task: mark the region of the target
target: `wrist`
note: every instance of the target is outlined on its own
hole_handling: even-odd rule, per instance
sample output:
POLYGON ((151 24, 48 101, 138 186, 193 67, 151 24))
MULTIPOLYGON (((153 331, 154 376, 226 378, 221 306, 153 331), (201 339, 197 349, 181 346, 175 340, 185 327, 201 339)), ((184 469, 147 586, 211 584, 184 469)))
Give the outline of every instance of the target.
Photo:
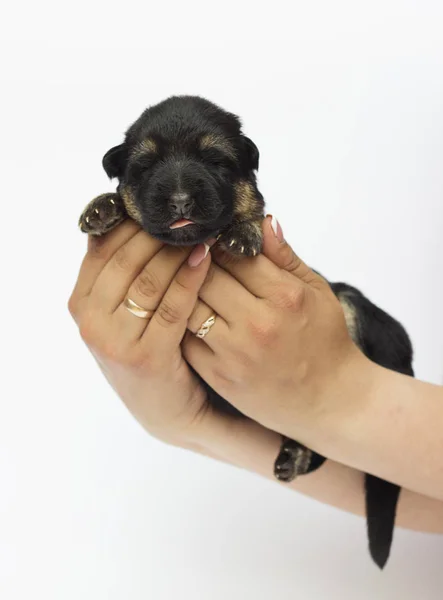
POLYGON ((336 387, 331 396, 331 400, 328 407, 324 409, 324 440, 325 448, 331 456, 345 446, 358 445, 363 437, 367 436, 367 430, 373 420, 368 420, 368 416, 374 414, 379 396, 378 390, 386 385, 386 374, 391 373, 366 357, 357 347, 351 358, 338 375, 336 387))
POLYGON ((287 420, 285 426, 290 422, 291 431, 280 429, 286 435, 306 445, 322 455, 332 458, 338 449, 348 438, 350 442, 359 439, 359 428, 363 426, 364 419, 361 417, 368 412, 376 396, 376 391, 380 385, 384 370, 366 357, 354 343, 348 349, 341 360, 335 363, 333 373, 319 385, 314 393, 309 393, 306 402, 306 410, 287 420))
POLYGON ((338 373, 329 393, 329 403, 326 398, 320 408, 313 423, 306 431, 306 444, 321 455, 338 462, 365 472, 381 473, 380 467, 389 455, 396 451, 394 443, 388 452, 389 440, 395 439, 395 429, 399 426, 398 417, 407 406, 405 402, 406 390, 411 382, 415 383, 414 379, 387 369, 371 361, 358 349, 338 373))

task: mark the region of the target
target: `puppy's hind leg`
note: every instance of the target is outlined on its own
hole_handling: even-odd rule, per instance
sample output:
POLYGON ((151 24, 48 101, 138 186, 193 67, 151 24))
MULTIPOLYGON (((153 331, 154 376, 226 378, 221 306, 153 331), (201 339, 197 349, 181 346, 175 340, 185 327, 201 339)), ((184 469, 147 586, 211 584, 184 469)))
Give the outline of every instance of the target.
POLYGON ((280 481, 287 483, 293 481, 296 477, 310 473, 316 470, 325 462, 326 458, 318 454, 301 444, 284 436, 281 447, 280 452, 274 464, 274 476, 280 481))
POLYGON ((116 193, 106 193, 98 196, 89 203, 84 210, 78 222, 80 229, 85 233, 99 236, 104 234, 113 228, 127 217, 127 213, 120 195, 116 193))

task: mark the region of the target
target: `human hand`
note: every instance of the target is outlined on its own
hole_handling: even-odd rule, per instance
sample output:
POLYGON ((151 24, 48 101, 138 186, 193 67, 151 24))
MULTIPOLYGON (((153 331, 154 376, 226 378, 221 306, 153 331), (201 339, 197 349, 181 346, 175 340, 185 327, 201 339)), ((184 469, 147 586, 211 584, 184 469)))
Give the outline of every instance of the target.
MULTIPOLYGON (((216 254, 218 262, 200 291, 204 301, 194 302, 211 260, 208 256, 197 269, 189 269, 185 262, 192 249, 165 248, 129 220, 101 238, 91 239, 68 306, 101 370, 132 413, 149 432, 167 442, 198 451, 272 478, 272 467, 282 440, 276 430, 304 443, 305 425, 314 422, 327 402, 337 412, 344 399, 354 403, 355 395, 336 396, 345 387, 337 384, 343 370, 355 351, 348 337, 338 302, 331 298, 326 284, 294 256, 290 247, 274 238, 268 218, 264 225, 264 255, 236 263, 216 254), (203 342, 186 333, 183 345, 196 368, 218 392, 255 420, 270 424, 269 430, 250 419, 235 419, 216 413, 207 403, 207 397, 183 360, 179 347, 187 324, 194 334, 215 308, 221 314, 203 342), (131 315, 122 304, 127 294, 145 307, 157 308, 149 322, 131 315)), ((372 415, 369 410, 369 426, 356 428, 351 424, 352 439, 336 452, 335 460, 311 476, 294 481, 291 487, 350 511, 362 512, 360 473, 353 474, 341 464, 349 464, 360 471, 369 472, 431 497, 441 498, 438 475, 440 465, 438 452, 429 452, 429 442, 438 445, 440 438, 431 425, 441 423, 441 388, 391 373, 393 380, 372 415), (412 438, 428 442, 416 445, 420 451, 407 453, 412 438), (392 413, 401 415, 402 425, 392 429, 392 413), (401 412, 398 403, 405 405, 409 409, 401 412), (429 464, 429 456, 437 457, 429 464)), ((399 515, 409 527, 438 531, 440 511, 422 494, 418 499, 405 490, 399 515), (423 526, 417 519, 417 514, 426 515, 423 526)), ((351 372, 361 379, 355 362, 351 372)))
POLYGON ((200 323, 213 312, 217 315, 215 324, 202 341, 188 332, 183 344, 185 358, 202 377, 223 397, 248 416, 270 428, 302 442, 307 427, 319 425, 317 417, 331 408, 338 413, 347 400, 343 384, 348 378, 343 376, 352 361, 354 375, 358 365, 368 362, 349 336, 341 306, 326 281, 301 261, 283 239, 280 227, 274 235, 269 216, 264 223, 264 252, 259 257, 236 260, 213 249, 213 261, 205 282, 199 292, 199 297, 207 306, 199 306, 190 320, 190 329, 193 334, 200 323))
POLYGON ((205 414, 206 394, 182 357, 180 343, 186 330, 187 321, 195 306, 198 290, 205 278, 210 262, 210 255, 203 258, 204 247, 200 246, 193 250, 193 257, 197 254, 204 260, 197 266, 190 266, 187 260, 192 250, 166 246, 149 236, 133 222, 128 220, 103 237, 89 237, 88 250, 82 264, 76 285, 69 301, 69 309, 79 328, 81 335, 108 381, 146 430, 167 442, 184 445, 191 439, 205 414), (127 310, 123 302, 127 296, 149 312, 149 318, 139 318, 127 310))

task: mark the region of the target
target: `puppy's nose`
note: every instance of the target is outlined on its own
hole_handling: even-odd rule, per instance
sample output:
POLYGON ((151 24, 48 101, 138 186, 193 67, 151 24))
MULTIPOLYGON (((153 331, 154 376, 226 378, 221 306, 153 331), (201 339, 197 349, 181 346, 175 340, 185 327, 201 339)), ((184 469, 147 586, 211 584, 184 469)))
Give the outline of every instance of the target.
POLYGON ((193 202, 190 194, 181 192, 176 192, 171 195, 170 202, 170 206, 176 215, 181 216, 189 216, 192 206, 193 202))

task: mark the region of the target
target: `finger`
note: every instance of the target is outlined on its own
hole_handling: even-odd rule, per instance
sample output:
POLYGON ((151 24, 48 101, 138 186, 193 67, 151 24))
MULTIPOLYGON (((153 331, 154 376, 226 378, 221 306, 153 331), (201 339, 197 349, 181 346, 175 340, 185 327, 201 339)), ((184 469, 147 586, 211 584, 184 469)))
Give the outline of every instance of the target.
POLYGON ((150 260, 163 248, 163 243, 149 235, 145 231, 141 230, 124 244, 120 246, 107 263, 99 274, 91 291, 90 296, 91 306, 95 306, 112 314, 123 301, 131 284, 150 260))
POLYGON ((155 355, 159 362, 172 359, 177 351, 187 327, 187 322, 193 311, 198 298, 198 293, 205 279, 211 260, 210 252, 198 266, 192 267, 187 262, 182 265, 173 279, 140 340, 141 345, 151 348, 155 348, 155 355))
POLYGON ((262 299, 269 297, 277 284, 281 282, 283 278, 283 271, 262 255, 255 257, 248 257, 240 258, 231 256, 226 252, 215 248, 213 254, 213 259, 217 266, 230 275, 243 289, 248 291, 253 297, 262 299))
POLYGON ((188 320, 187 328, 192 334, 196 335, 205 323, 213 316, 215 316, 215 320, 214 324, 203 338, 198 338, 203 340, 207 345, 213 349, 215 349, 220 346, 227 337, 229 333, 229 328, 226 322, 221 316, 216 314, 215 311, 206 304, 200 300, 198 300, 191 315, 188 320))
POLYGON ((121 301, 114 313, 115 322, 122 339, 131 340, 138 340, 143 333, 163 297, 182 264, 191 252, 192 248, 185 249, 164 245, 144 267, 131 284, 129 290, 122 288, 120 297, 121 301), (137 317, 126 308, 125 303, 126 297, 135 302, 137 306, 150 313, 146 318, 137 317))
POLYGON ((209 270, 205 281, 199 292, 199 297, 230 325, 238 321, 246 312, 249 313, 259 304, 257 298, 252 294, 238 281, 227 272, 217 265, 212 264, 209 270))
POLYGON ((232 372, 225 360, 223 365, 224 371, 220 371, 220 358, 204 341, 197 338, 188 331, 186 334, 181 347, 183 356, 188 363, 200 376, 208 385, 224 398, 230 398, 233 381, 229 380, 226 374, 232 372))
POLYGON ((133 221, 128 219, 108 233, 102 236, 88 236, 88 245, 87 252, 82 262, 79 272, 78 278, 72 294, 73 299, 77 300, 89 294, 98 276, 108 261, 118 249, 139 232, 141 228, 133 221))
POLYGON ((275 234, 272 225, 272 217, 267 217, 263 222, 264 240, 264 247, 271 252, 271 257, 280 259, 278 263, 274 263, 272 259, 264 253, 254 258, 237 258, 218 250, 214 250, 214 261, 239 281, 249 291, 259 298, 269 298, 273 296, 277 287, 288 282, 286 271, 296 276, 296 280, 292 281, 292 287, 298 281, 300 285, 311 282, 316 275, 297 257, 288 244, 280 240, 278 236, 282 235, 278 224, 274 225, 278 234, 275 234))
POLYGON ((197 372, 207 384, 214 388, 215 378, 213 374, 216 363, 219 360, 213 350, 202 340, 197 338, 188 331, 186 334, 182 344, 182 352, 185 359, 197 372))
POLYGON ((317 274, 298 257, 287 242, 284 239, 283 233, 280 225, 275 217, 268 215, 265 219, 263 225, 263 255, 278 267, 290 273, 300 280, 309 285, 325 282, 324 278, 317 274))

